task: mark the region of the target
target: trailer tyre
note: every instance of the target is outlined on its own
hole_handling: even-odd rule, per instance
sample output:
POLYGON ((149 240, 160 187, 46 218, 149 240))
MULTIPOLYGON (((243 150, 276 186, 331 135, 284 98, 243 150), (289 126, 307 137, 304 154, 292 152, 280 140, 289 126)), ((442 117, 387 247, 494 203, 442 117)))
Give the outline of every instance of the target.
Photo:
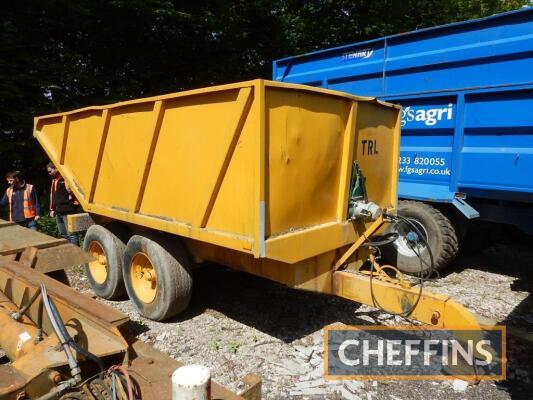
POLYGON ((111 224, 105 227, 100 225, 94 225, 90 226, 86 233, 83 244, 83 249, 96 259, 93 261, 85 264, 85 271, 89 282, 95 294, 104 299, 114 299, 123 295, 126 293, 122 277, 123 263, 123 258, 129 234, 127 229, 117 224, 111 224))
POLYGON ((151 233, 143 236, 137 235, 132 236, 127 245, 124 258, 123 273, 125 285, 130 298, 142 315, 152 320, 162 321, 180 313, 186 309, 190 302, 192 291, 192 276, 190 272, 190 265, 187 253, 177 240, 157 233, 151 233))
MULTIPOLYGON (((398 214, 410 220, 422 234, 430 247, 434 263, 434 269, 438 271, 448 266, 455 258, 458 252, 458 240, 456 232, 448 218, 443 215, 440 211, 425 203, 414 201, 398 201, 398 214)), ((416 244, 409 240, 409 233, 415 230, 403 221, 393 225, 393 229, 399 233, 399 238, 393 243, 383 248, 382 253, 386 262, 396 266, 400 270, 407 273, 419 275, 421 271, 425 275, 431 267, 431 261, 428 250, 419 239, 416 244), (419 257, 417 253, 422 257, 422 265, 419 257)))

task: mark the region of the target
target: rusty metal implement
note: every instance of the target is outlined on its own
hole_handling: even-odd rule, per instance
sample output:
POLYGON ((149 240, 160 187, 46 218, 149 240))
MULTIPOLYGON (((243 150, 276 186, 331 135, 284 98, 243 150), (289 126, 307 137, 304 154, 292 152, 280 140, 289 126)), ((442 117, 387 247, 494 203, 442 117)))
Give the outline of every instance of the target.
MULTIPOLYGON (((43 274, 14 261, 0 261, 0 349, 6 353, 9 363, 0 364, 0 400, 16 400, 41 398, 69 378, 68 361, 53 330, 50 319, 45 312, 42 318, 42 338, 39 340, 38 325, 40 306, 39 296, 17 321, 12 315, 31 299, 42 283, 46 286, 48 294, 53 300, 70 335, 80 346, 100 359, 106 369, 113 365, 120 365, 127 371, 141 400, 170 398, 171 388, 170 376, 181 364, 148 345, 135 339, 126 339, 128 316, 43 274)), ((51 398, 74 399, 88 399, 99 398, 90 393, 95 385, 91 379, 99 372, 96 364, 78 352, 73 352, 81 370, 80 384, 73 387, 67 392, 51 398)), ((244 378, 250 390, 239 396, 214 382, 211 387, 212 399, 260 399, 260 378, 251 375, 244 378)))
MULTIPOLYGON (((129 400, 135 398, 145 400, 168 399, 171 395, 171 374, 182 364, 127 334, 131 331, 128 316, 44 274, 88 261, 89 257, 81 249, 66 242, 0 220, 0 351, 6 356, 0 356, 0 400, 49 399, 110 399, 129 400), (54 323, 62 325, 65 331, 63 337, 57 333, 54 323), (48 311, 51 306, 58 312, 56 316, 48 311)), ((211 386, 211 399, 252 400, 260 399, 261 381, 255 374, 244 378, 247 390, 240 396, 213 382, 211 386)))
POLYGON ((42 233, 30 230, 20 226, 15 223, 0 219, 0 260, 16 260, 25 265, 44 273, 62 270, 69 267, 82 264, 89 261, 89 256, 78 247, 68 243, 66 239, 60 239, 49 236, 42 233))

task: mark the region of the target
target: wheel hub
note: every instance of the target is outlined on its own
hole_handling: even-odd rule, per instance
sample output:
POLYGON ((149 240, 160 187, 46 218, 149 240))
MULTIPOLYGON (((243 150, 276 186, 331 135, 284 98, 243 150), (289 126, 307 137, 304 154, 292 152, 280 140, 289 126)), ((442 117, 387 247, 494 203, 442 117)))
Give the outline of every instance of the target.
POLYGON ((411 244, 415 244, 418 242, 419 238, 416 232, 411 231, 407 233, 406 237, 407 241, 411 243, 411 244))
POLYGON ((88 253, 95 259, 89 263, 89 271, 94 281, 99 284, 103 284, 106 280, 108 275, 107 260, 104 249, 98 241, 93 241, 89 243, 88 253))
POLYGON ((130 270, 130 274, 132 282, 132 286, 136 296, 143 302, 148 304, 153 302, 157 294, 157 274, 150 260, 146 254, 140 252, 135 254, 131 261, 130 270))
MULTIPOLYGON (((399 253, 405 256, 412 257, 417 257, 417 253, 421 254, 426 247, 421 239, 420 235, 413 230, 413 228, 404 222, 400 222, 394 226, 399 235, 398 239, 393 243, 399 253)), ((428 235, 424 226, 417 220, 409 218, 409 221, 413 223, 419 230, 426 242, 427 242, 428 235)))

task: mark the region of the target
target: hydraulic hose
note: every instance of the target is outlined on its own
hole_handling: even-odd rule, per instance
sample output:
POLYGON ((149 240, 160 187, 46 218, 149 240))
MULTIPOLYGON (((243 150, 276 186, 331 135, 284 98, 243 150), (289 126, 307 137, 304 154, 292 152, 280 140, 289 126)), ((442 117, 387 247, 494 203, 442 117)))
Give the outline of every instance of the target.
POLYGON ((373 281, 374 267, 374 263, 371 263, 370 280, 370 291, 372 300, 375 306, 385 312, 392 315, 397 315, 403 317, 407 317, 414 311, 418 304, 421 298, 423 289, 423 278, 424 277, 420 276, 420 282, 419 291, 416 299, 414 303, 410 306, 408 310, 401 312, 396 312, 385 309, 384 307, 380 305, 375 296, 373 289, 373 281))
POLYGON ((42 296, 39 302, 37 317, 37 336, 36 338, 38 341, 42 341, 43 337, 42 323, 43 317, 43 301, 42 296))
POLYGON ((39 287, 34 293, 27 303, 19 309, 19 311, 11 313, 11 317, 15 320, 18 321, 27 311, 35 301, 40 294, 41 292, 41 287, 39 287))
POLYGON ((79 353, 85 357, 85 358, 90 360, 97 364, 102 375, 105 370, 103 362, 97 357, 82 347, 76 342, 73 339, 68 332, 61 319, 58 311, 53 299, 49 299, 49 303, 53 314, 55 319, 59 321, 59 328, 63 336, 66 340, 68 344, 72 347, 79 353))
POLYGON ((361 243, 361 247, 379 247, 391 244, 398 239, 399 235, 397 232, 390 232, 380 236, 379 235, 379 240, 370 240, 362 244, 361 243))
POLYGON ((79 381, 75 378, 71 378, 71 379, 62 382, 58 385, 52 388, 49 392, 42 396, 36 399, 37 400, 54 400, 58 399, 62 392, 75 386, 78 382, 79 381))
POLYGON ((66 355, 73 379, 77 381, 81 380, 81 372, 76 360, 73 355, 69 344, 60 328, 60 324, 54 315, 46 289, 45 285, 41 283, 41 291, 44 307, 46 310, 55 333, 59 340, 63 348, 66 355))
MULTIPOLYGON (((370 285, 370 292, 373 303, 376 307, 389 314, 404 317, 408 317, 416 308, 422 296, 424 280, 423 265, 423 261, 420 253, 416 251, 414 247, 410 246, 420 260, 419 290, 415 302, 410 306, 408 310, 401 312, 394 312, 386 309, 380 305, 375 296, 373 288, 374 262, 370 262, 370 277, 369 281, 370 285)), ((388 217, 393 221, 402 220, 413 228, 427 249, 430 256, 431 266, 430 264, 429 276, 431 275, 434 269, 434 259, 429 244, 416 225, 406 218, 399 215, 393 216, 388 217)), ((361 246, 375 247, 379 252, 379 247, 393 243, 398 237, 398 232, 393 232, 383 235, 384 239, 377 241, 370 241, 366 242, 361 246)))

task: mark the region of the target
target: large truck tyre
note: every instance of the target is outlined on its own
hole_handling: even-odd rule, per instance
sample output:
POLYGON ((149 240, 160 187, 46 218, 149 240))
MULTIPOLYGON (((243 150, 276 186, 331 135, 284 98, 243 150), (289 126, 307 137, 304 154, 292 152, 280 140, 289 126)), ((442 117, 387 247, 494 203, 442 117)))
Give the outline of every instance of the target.
POLYGON ((94 225, 90 226, 86 233, 83 244, 83 249, 95 259, 85 265, 86 276, 95 294, 104 299, 114 299, 123 295, 126 293, 122 275, 124 253, 129 234, 126 228, 116 224, 111 224, 108 226, 94 225))
POLYGON ((186 309, 190 302, 192 291, 192 276, 190 272, 190 265, 187 253, 177 240, 158 233, 149 233, 143 236, 139 235, 132 236, 127 245, 124 257, 123 270, 124 281, 129 297, 143 316, 156 321, 162 321, 180 313, 186 309))
MULTIPOLYGON (((448 266, 455 258, 458 252, 458 240, 456 232, 450 220, 439 211, 430 205, 422 202, 402 200, 398 203, 397 213, 412 222, 418 229, 430 247, 434 263, 433 268, 438 271, 448 266)), ((403 272, 416 275, 427 274, 431 268, 431 258, 423 240, 420 240, 419 236, 415 229, 403 220, 394 225, 392 229, 399 233, 399 237, 395 242, 383 248, 383 256, 386 262, 395 266, 403 272)))

